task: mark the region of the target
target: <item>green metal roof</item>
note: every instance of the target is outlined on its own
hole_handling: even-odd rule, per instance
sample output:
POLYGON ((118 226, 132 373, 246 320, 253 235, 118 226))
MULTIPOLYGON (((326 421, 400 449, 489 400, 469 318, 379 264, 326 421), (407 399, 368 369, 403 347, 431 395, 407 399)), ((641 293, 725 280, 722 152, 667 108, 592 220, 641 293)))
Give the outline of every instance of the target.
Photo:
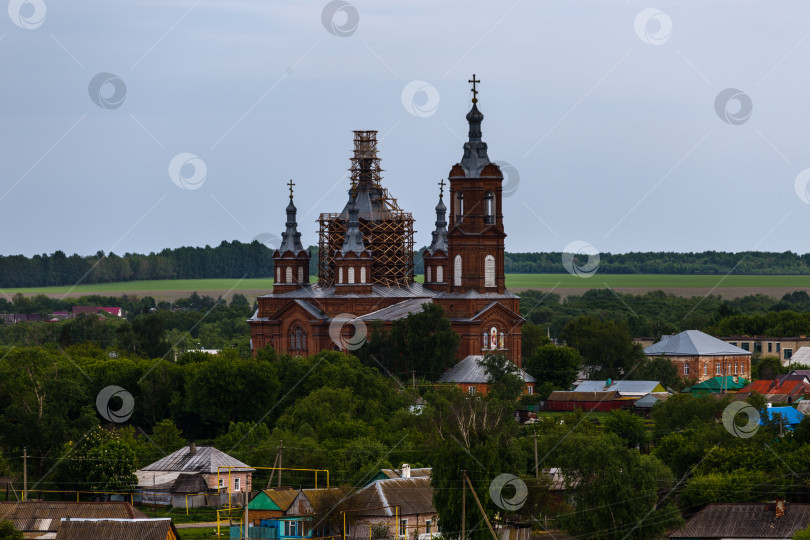
POLYGON ((272 510, 281 511, 281 508, 268 496, 266 492, 262 491, 252 499, 248 505, 248 510, 272 510))
POLYGON ((694 393, 718 393, 724 390, 737 391, 749 384, 749 381, 743 378, 738 378, 736 383, 733 376, 718 376, 694 385, 689 388, 689 392, 694 393))

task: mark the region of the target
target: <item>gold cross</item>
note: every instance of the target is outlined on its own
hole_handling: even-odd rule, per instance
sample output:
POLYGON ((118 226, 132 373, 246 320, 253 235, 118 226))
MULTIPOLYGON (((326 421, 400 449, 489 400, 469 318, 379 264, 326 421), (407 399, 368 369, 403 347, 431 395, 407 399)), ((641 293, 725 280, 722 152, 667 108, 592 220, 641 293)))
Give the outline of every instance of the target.
POLYGON ((473 76, 472 80, 467 80, 469 81, 467 82, 472 84, 473 99, 472 100, 473 103, 477 103, 477 94, 478 92, 476 88, 476 84, 481 82, 480 80, 476 80, 476 77, 474 73, 473 76))
POLYGON ((351 179, 351 193, 352 197, 356 197, 356 184, 355 179, 353 176, 351 179))
POLYGON ((440 199, 443 195, 443 188, 446 184, 445 185, 444 179, 440 179, 442 180, 437 184, 440 185, 440 199))
POLYGON ((290 199, 293 199, 293 186, 295 185, 291 179, 287 185, 289 186, 290 196, 289 194, 290 199))

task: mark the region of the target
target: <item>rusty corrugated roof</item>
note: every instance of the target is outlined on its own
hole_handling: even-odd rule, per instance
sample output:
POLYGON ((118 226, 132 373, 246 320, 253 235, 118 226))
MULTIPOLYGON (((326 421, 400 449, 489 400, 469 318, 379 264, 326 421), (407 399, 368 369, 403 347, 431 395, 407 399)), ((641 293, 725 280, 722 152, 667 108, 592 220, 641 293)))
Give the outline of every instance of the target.
POLYGON ((160 519, 126 519, 118 520, 112 519, 62 520, 56 535, 56 540, 166 540, 171 530, 175 537, 179 536, 169 517, 160 519))
POLYGON ((11 521, 18 530, 25 532, 52 532, 57 531, 61 519, 66 517, 75 518, 122 518, 127 519, 148 517, 127 502, 78 502, 56 501, 26 501, 24 502, 0 502, 0 520, 7 519, 11 521))

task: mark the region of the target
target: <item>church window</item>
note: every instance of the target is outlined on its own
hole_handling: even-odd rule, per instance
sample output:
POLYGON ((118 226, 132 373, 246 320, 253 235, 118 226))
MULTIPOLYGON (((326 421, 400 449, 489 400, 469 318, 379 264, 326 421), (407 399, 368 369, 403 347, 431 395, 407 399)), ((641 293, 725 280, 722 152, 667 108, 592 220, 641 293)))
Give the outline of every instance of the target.
POLYGON ((500 332, 499 337, 499 349, 505 349, 505 336, 504 332, 500 332))
POLYGON ((498 332, 497 328, 493 326, 490 330, 490 341, 489 348, 492 349, 497 349, 498 347, 498 332))
POLYGON ((292 351, 307 351, 307 334, 299 324, 293 329, 291 330, 289 335, 290 339, 289 349, 292 351))
POLYGON ((355 282, 355 268, 353 267, 349 267, 348 270, 348 279, 347 279, 349 284, 354 284, 355 282))
POLYGON ((428 283, 432 281, 431 278, 431 267, 428 266, 426 269, 426 282, 428 282, 428 283))
POLYGON ((367 281, 367 276, 366 271, 367 273, 366 267, 361 267, 360 272, 360 282, 364 285, 367 281))
POLYGON ((488 348, 489 340, 489 336, 488 332, 483 332, 482 337, 482 349, 486 350, 488 348))
POLYGON ((304 281, 304 271, 303 267, 299 267, 298 270, 298 281, 299 283, 303 283, 304 281))
POLYGON ((455 199, 455 218, 456 222, 461 223, 463 222, 464 209, 463 204, 463 193, 460 192, 456 192, 455 199))
POLYGON ((276 267, 276 283, 280 282, 280 267, 276 267))
POLYGON ((484 224, 494 224, 494 193, 490 191, 485 194, 484 201, 484 224))
POLYGON ((491 255, 487 255, 485 258, 484 279, 485 283, 485 287, 495 287, 495 258, 491 255))
POLYGON ((443 278, 443 267, 439 265, 436 269, 436 282, 440 283, 444 281, 443 278))
POLYGON ((462 263, 462 259, 460 255, 456 255, 454 262, 454 286, 461 286, 462 263))
POLYGON ((338 277, 338 283, 343 283, 343 268, 341 267, 339 268, 338 277))
POLYGON ((293 279, 292 275, 292 267, 286 267, 285 274, 285 283, 292 283, 293 279))

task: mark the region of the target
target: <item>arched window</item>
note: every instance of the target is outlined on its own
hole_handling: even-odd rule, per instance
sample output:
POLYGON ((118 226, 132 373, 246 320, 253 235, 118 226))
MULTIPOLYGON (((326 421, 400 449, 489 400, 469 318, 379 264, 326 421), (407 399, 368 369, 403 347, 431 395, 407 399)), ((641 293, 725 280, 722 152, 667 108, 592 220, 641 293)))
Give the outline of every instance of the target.
POLYGON ((355 268, 353 267, 349 267, 348 270, 348 283, 350 284, 354 284, 355 282, 355 268))
POLYGON ((292 267, 287 266, 285 272, 285 283, 292 283, 293 281, 293 276, 292 267))
POLYGON ((486 255, 485 260, 484 277, 485 283, 485 287, 496 287, 495 278, 495 260, 494 256, 490 255, 486 255))
POLYGON ((455 221, 459 223, 463 222, 464 209, 463 200, 463 193, 459 192, 456 192, 455 197, 454 209, 455 215, 455 221))
POLYGON ((303 283, 304 281, 304 271, 303 267, 299 267, 298 270, 298 281, 299 283, 303 283))
POLYGON ((500 332, 499 337, 499 349, 505 349, 505 336, 504 332, 500 332))
POLYGON ((443 276, 443 267, 439 265, 436 269, 436 282, 442 283, 444 281, 443 276))
POLYGON ((431 267, 427 266, 429 267, 426 267, 426 282, 430 283, 432 281, 431 278, 431 267))
POLYGON ((489 348, 492 349, 497 349, 498 347, 498 331, 497 329, 494 325, 490 330, 490 341, 489 348))
POLYGON ((494 192, 488 191, 484 197, 484 224, 492 224, 495 222, 494 201, 494 192))
POLYGON ((343 283, 343 268, 341 267, 339 268, 338 277, 338 283, 343 283))
POLYGON ((366 267, 361 267, 360 272, 360 282, 364 285, 367 281, 367 272, 366 267))
POLYGON ((280 267, 276 267, 276 283, 280 282, 280 267))
POLYGON ((488 332, 483 332, 482 337, 482 349, 486 350, 488 348, 489 340, 489 336, 488 332))
POLYGON ((454 261, 454 286, 461 286, 462 270, 462 259, 460 255, 456 255, 454 261))

